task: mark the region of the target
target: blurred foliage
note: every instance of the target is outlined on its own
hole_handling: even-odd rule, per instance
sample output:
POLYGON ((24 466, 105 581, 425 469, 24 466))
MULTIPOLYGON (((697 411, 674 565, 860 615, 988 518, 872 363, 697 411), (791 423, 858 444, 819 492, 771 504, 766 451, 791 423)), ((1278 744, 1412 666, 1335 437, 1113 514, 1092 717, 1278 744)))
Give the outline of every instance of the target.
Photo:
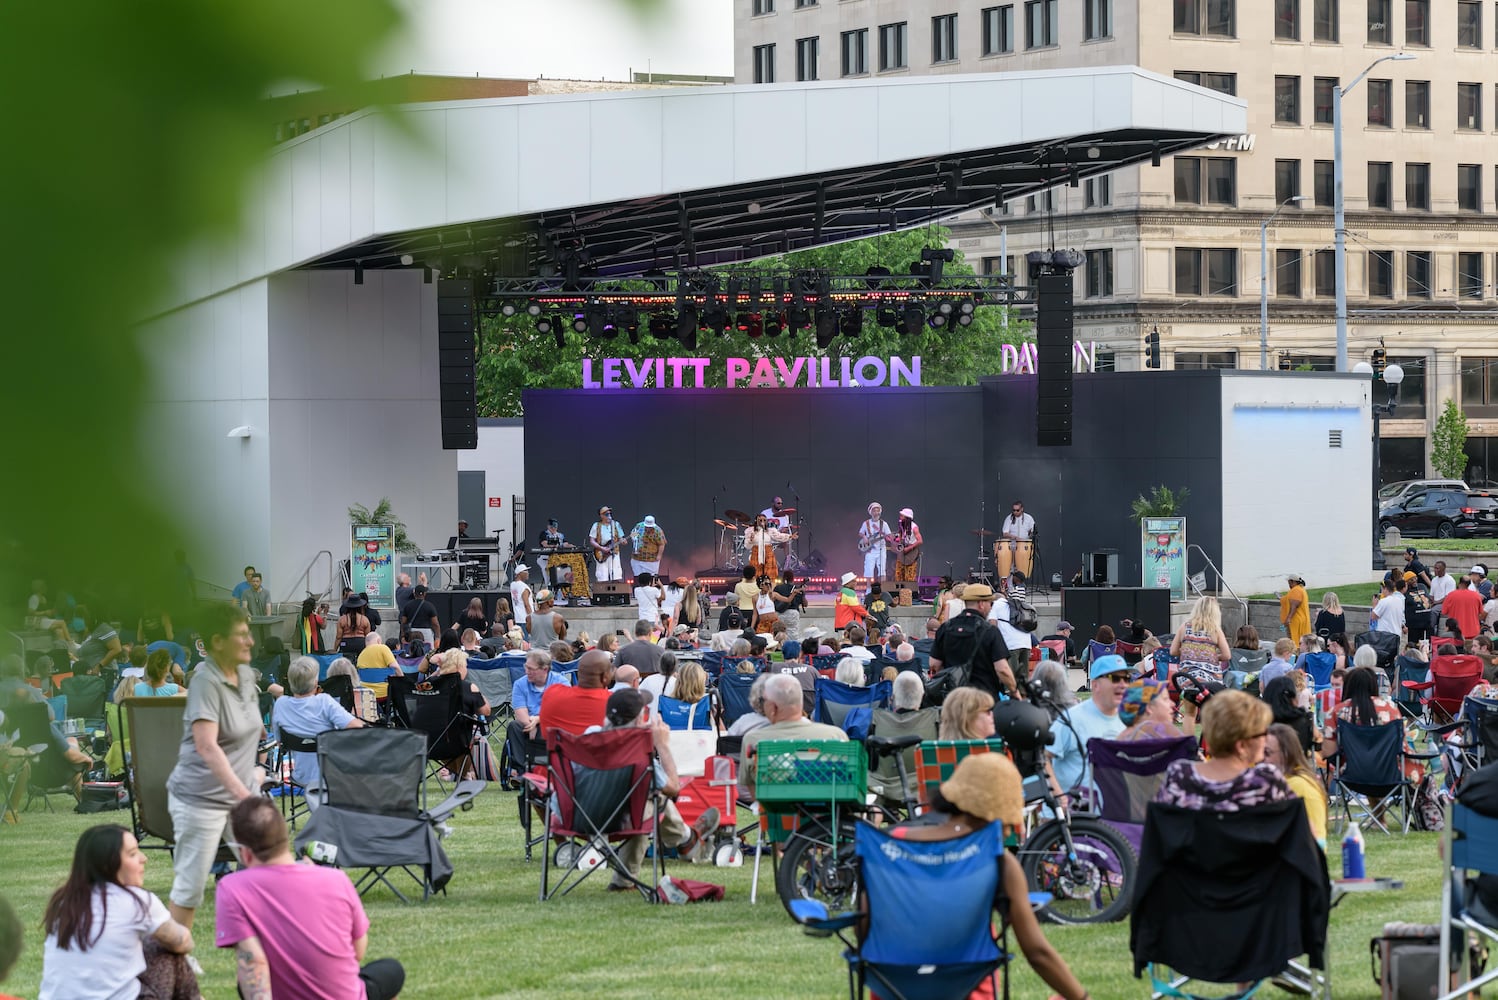
POLYGON ((1163 484, 1154 487, 1149 494, 1140 494, 1131 503, 1131 517, 1136 520, 1152 517, 1163 517, 1178 516, 1182 514, 1184 506, 1190 495, 1190 490, 1183 487, 1175 491, 1163 484))
MULTIPOLYGON (((1000 372, 1000 347, 1032 339, 1031 324, 1012 315, 1005 330, 1000 307, 978 308, 972 325, 903 335, 877 324, 869 311, 857 341, 840 335, 828 350, 818 350, 812 330, 755 339, 730 327, 723 338, 701 331, 695 356, 710 358, 708 384, 723 385, 725 357, 921 356, 923 385, 973 385, 979 377, 1000 372)), ((647 358, 687 355, 675 338, 656 340, 641 325, 640 344, 631 345, 626 337, 602 340, 566 331, 565 346, 558 348, 553 334, 537 334, 534 320, 522 312, 513 318, 487 317, 483 321, 477 392, 479 411, 485 417, 510 417, 522 415, 521 394, 525 388, 580 388, 582 358, 647 358)), ((863 274, 873 265, 885 266, 895 275, 908 274, 908 266, 925 246, 946 247, 949 234, 945 228, 930 227, 796 252, 761 265, 775 270, 817 268, 843 275, 863 274)), ((948 276, 974 275, 974 271, 957 250, 955 259, 943 269, 948 276)))
POLYGON ((396 515, 389 497, 382 497, 373 509, 357 503, 346 508, 351 525, 390 525, 393 529, 393 546, 396 552, 403 554, 413 554, 420 550, 410 537, 405 523, 396 515))
POLYGON ((152 445, 137 438, 148 385, 135 327, 166 297, 171 263, 203 240, 230 237, 240 224, 246 186, 274 135, 263 98, 279 85, 356 87, 400 21, 393 0, 259 0, 253 3, 207 4, 192 0, 155 0, 145 3, 8 3, 0 10, 0 85, 11 146, 0 162, 0 189, 9 239, 0 268, 0 296, 7 304, 10 379, 0 399, 0 419, 12 429, 10 486, 0 492, 0 610, 23 602, 33 575, 86 599, 95 612, 124 615, 155 595, 179 595, 183 588, 173 551, 183 545, 192 563, 197 531, 224 530, 205 509, 202 526, 171 523, 161 497, 192 491, 195 469, 185 463, 173 482, 153 481, 142 474, 152 445))

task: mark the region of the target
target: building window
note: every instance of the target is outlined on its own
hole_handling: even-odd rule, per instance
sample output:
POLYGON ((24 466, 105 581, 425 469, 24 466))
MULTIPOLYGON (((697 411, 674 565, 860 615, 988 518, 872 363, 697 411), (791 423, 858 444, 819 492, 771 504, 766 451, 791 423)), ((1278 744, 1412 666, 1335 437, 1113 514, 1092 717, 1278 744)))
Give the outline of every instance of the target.
POLYGON ((1335 250, 1322 249, 1315 252, 1314 261, 1315 296, 1319 298, 1331 298, 1335 296, 1335 250))
POLYGON ((986 257, 982 258, 983 274, 989 276, 1014 276, 1015 255, 1007 255, 1002 258, 995 256, 986 257))
POLYGON ((1458 178, 1458 207, 1461 212, 1482 212, 1481 178, 1482 166, 1474 164, 1459 164, 1457 168, 1458 178))
POLYGON ((1368 205, 1370 209, 1374 208, 1389 210, 1393 210, 1392 179, 1392 162, 1369 161, 1368 166, 1368 205))
POLYGON ((1113 295, 1113 252, 1110 248, 1100 250, 1090 250, 1086 252, 1086 297, 1091 298, 1107 297, 1113 295))
POLYGON ((1430 210, 1430 165, 1426 163, 1406 163, 1406 187, 1405 200, 1407 209, 1430 210))
POLYGON ((775 45, 771 44, 755 46, 753 50, 753 82, 757 84, 770 84, 775 82, 775 45))
POLYGON ((1236 296, 1237 292, 1237 251, 1233 249, 1202 249, 1177 247, 1175 252, 1176 262, 1176 295, 1236 296))
POLYGON ((1111 205, 1111 176, 1105 175, 1087 179, 1084 183, 1084 203, 1086 208, 1106 207, 1111 205))
POLYGON ((1038 195, 1028 196, 1026 200, 1026 214, 1034 214, 1038 212, 1051 212, 1055 210, 1055 191, 1047 190, 1038 195))
POLYGON ((1025 5, 1027 48, 1032 49, 1058 45, 1058 10, 1059 0, 1027 0, 1025 5))
POLYGON ((1339 0, 1314 0, 1313 39, 1320 42, 1338 42, 1340 33, 1339 0))
POLYGON ((1177 370, 1231 370, 1237 367, 1237 351, 1201 352, 1189 352, 1179 351, 1173 353, 1172 365, 1177 370))
POLYGON ((1094 372, 1116 372, 1116 353, 1112 351, 1104 351, 1098 349, 1094 351, 1093 366, 1094 372))
POLYGON ((1482 42, 1481 0, 1458 0, 1457 9, 1457 45, 1461 48, 1481 49, 1482 42))
POLYGON ((901 22, 879 26, 880 70, 885 71, 905 68, 907 64, 906 44, 907 40, 907 22, 901 22))
POLYGON ((1412 129, 1430 129, 1430 81, 1407 81, 1405 85, 1406 95, 1406 116, 1405 127, 1412 129))
POLYGON ((1481 358, 1463 357, 1459 359, 1461 404, 1468 415, 1481 417, 1498 415, 1498 358, 1481 358))
POLYGON ((1315 160, 1313 167, 1313 195, 1315 205, 1319 207, 1333 207, 1335 182, 1334 161, 1326 160, 1315 160))
POLYGON ((800 9, 810 7, 817 6, 818 0, 795 0, 795 8, 800 9))
POLYGON ((1368 0, 1367 9, 1367 43, 1377 45, 1393 45, 1392 17, 1392 0, 1368 0))
POLYGON ((841 33, 841 68, 843 76, 855 76, 868 74, 868 29, 851 30, 841 33))
POLYGON ((1275 200, 1277 205, 1282 205, 1300 193, 1300 159, 1276 159, 1275 164, 1275 200))
POLYGON ((1300 78, 1296 76, 1275 76, 1275 123, 1300 124, 1301 119, 1300 100, 1300 78))
POLYGON ((1463 299, 1482 299, 1484 295, 1484 278, 1485 254, 1478 252, 1463 252, 1458 254, 1458 294, 1463 299))
POLYGON ((1298 41, 1300 37, 1300 0, 1275 0, 1274 27, 1274 35, 1275 39, 1298 41))
POLYGON ((1405 46, 1430 47, 1430 0, 1405 0, 1405 46))
POLYGON ((1112 37, 1112 0, 1085 0, 1084 37, 1089 40, 1112 37))
POLYGON ((1369 251, 1368 256, 1368 293, 1370 297, 1393 298, 1393 251, 1369 251))
POLYGON ((1481 99, 1482 85, 1478 83, 1458 83, 1457 108, 1457 128, 1467 130, 1482 130, 1482 104, 1481 99))
POLYGON ((1229 157, 1175 157, 1175 201, 1182 204, 1236 205, 1236 172, 1237 160, 1229 157))
POLYGON ((1399 402, 1399 413, 1403 418, 1425 419, 1428 358, 1424 356, 1391 356, 1387 359, 1390 364, 1399 364, 1405 373, 1405 378, 1400 387, 1399 402))
POLYGON ((1013 4, 987 8, 982 11, 983 34, 982 55, 987 56, 1014 52, 1013 19, 1013 4))
POLYGON ((958 58, 957 41, 957 14, 939 15, 932 18, 932 63, 940 63, 954 61, 958 58))
POLYGON ((1335 99, 1334 91, 1339 79, 1335 77, 1315 77, 1313 87, 1313 123, 1329 125, 1334 124, 1334 110, 1333 103, 1335 99))
POLYGON ((1192 71, 1176 71, 1174 75, 1175 79, 1231 96, 1236 96, 1236 73, 1219 73, 1192 71))
POLYGON ((1392 126, 1391 101, 1392 81, 1385 79, 1368 81, 1367 116, 1367 124, 1371 127, 1382 127, 1387 128, 1392 126))
POLYGON ((1432 298, 1432 253, 1428 251, 1406 251, 1406 298, 1432 298))
POLYGON ((1236 0, 1174 0, 1174 31, 1179 34, 1204 35, 1229 38, 1236 37, 1235 16, 1236 0))
POLYGON ((1274 287, 1276 298, 1301 298, 1301 278, 1302 256, 1301 251, 1297 249, 1286 250, 1276 249, 1275 255, 1274 287))
POLYGON ((805 38, 798 39, 796 43, 796 58, 797 62, 796 77, 797 81, 814 81, 818 79, 818 65, 819 37, 813 36, 805 38))
POLYGON ((752 7, 752 16, 758 16, 768 14, 773 14, 775 11, 774 0, 753 0, 752 7))

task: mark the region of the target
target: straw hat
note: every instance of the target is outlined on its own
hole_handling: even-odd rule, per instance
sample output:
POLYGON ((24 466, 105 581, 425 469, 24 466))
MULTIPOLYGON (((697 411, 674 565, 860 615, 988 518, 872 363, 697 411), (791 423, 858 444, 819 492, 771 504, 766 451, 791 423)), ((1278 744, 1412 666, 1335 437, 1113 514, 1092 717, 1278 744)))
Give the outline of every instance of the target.
POLYGON ((960 762, 949 779, 940 785, 942 798, 962 811, 988 821, 1002 821, 1005 825, 1016 826, 1023 821, 1024 799, 1020 775, 1014 764, 1001 753, 988 752, 969 755, 960 762))

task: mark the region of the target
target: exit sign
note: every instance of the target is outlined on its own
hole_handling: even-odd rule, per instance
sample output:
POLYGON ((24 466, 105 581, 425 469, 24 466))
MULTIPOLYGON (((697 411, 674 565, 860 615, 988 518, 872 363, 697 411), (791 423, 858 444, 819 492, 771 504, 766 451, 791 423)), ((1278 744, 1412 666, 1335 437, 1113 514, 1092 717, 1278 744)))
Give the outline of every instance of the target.
POLYGON ((493 508, 502 508, 502 497, 494 496, 490 496, 488 499, 488 507, 493 508))

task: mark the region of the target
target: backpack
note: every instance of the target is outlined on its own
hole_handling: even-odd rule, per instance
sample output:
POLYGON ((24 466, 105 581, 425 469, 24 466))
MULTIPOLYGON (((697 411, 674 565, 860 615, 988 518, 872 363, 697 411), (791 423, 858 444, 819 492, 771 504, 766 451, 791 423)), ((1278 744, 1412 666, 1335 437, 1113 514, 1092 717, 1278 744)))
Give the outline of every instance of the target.
POLYGON ((1009 617, 1009 624, 1015 629, 1025 632, 1034 632, 1038 627, 1038 613, 1034 607, 1026 598, 1017 596, 1009 596, 1008 600, 1010 612, 1009 617))

